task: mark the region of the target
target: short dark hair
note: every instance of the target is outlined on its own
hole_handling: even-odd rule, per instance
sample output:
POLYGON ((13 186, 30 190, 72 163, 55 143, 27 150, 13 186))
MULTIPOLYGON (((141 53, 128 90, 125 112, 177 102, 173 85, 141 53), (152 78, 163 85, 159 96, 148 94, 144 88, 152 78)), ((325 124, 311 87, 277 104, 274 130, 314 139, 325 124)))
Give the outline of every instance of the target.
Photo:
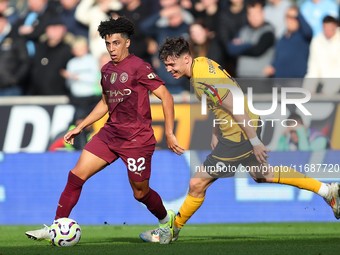
POLYGON ((328 16, 330 15, 326 16, 323 18, 323 23, 334 23, 338 25, 338 20, 332 16, 328 16))
POLYGON ((132 21, 128 19, 125 16, 121 16, 116 19, 109 17, 111 18, 105 21, 102 21, 98 27, 98 31, 100 35, 104 40, 106 36, 107 35, 117 34, 119 33, 125 39, 129 39, 134 33, 134 25, 132 21))
POLYGON ((164 41, 164 44, 160 46, 159 51, 159 59, 163 61, 167 59, 169 56, 179 58, 182 54, 186 53, 190 55, 190 50, 189 43, 181 36, 178 37, 170 38, 167 37, 164 41))
MULTIPOLYGON (((303 122, 301 116, 296 113, 292 113, 288 118, 289 119, 293 119, 297 121, 297 123, 302 124, 303 124, 303 122)), ((291 122, 290 120, 289 122, 291 122)))
POLYGON ((249 2, 248 0, 247 6, 246 4, 247 8, 253 8, 257 6, 257 5, 261 5, 262 9, 265 5, 265 1, 261 0, 250 0, 249 2))

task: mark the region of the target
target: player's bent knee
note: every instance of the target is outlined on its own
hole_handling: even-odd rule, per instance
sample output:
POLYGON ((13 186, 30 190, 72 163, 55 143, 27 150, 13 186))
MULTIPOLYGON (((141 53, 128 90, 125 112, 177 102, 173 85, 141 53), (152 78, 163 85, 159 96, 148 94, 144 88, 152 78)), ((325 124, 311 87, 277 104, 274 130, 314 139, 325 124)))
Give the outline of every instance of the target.
POLYGON ((133 194, 135 199, 138 200, 142 199, 143 198, 147 195, 147 194, 148 193, 143 190, 134 190, 134 194, 133 194))
POLYGON ((79 170, 79 168, 74 168, 69 172, 71 172, 78 177, 84 179, 85 175, 82 171, 79 170))
POLYGON ((189 183, 189 190, 190 192, 201 193, 205 191, 206 184, 205 183, 201 178, 192 178, 189 183))

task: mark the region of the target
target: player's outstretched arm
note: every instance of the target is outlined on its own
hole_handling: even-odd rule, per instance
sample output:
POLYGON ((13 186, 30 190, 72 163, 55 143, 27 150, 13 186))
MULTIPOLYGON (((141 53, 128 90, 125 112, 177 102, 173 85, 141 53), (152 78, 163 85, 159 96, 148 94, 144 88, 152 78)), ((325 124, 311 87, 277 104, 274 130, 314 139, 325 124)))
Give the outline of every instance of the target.
POLYGON ((155 90, 153 91, 152 91, 156 96, 162 100, 163 114, 164 114, 165 122, 165 133, 167 141, 168 147, 170 150, 179 155, 183 154, 184 152, 184 148, 179 145, 175 136, 173 133, 174 125, 174 106, 173 97, 163 84, 155 90))
MULTIPOLYGON (((253 152, 259 162, 262 163, 266 162, 266 158, 269 157, 266 152, 270 152, 257 137, 256 131, 255 131, 254 127, 248 125, 247 123, 249 123, 250 119, 247 113, 245 111, 244 114, 240 115, 233 115, 233 117, 237 123, 245 123, 245 125, 239 125, 246 135, 252 144, 253 148, 253 152)), ((233 98, 231 93, 229 93, 226 98, 222 101, 222 106, 231 113, 233 113, 233 98)))
POLYGON ((69 144, 73 145, 74 143, 74 138, 81 133, 83 129, 92 124, 103 117, 108 111, 108 101, 107 96, 103 94, 102 100, 99 101, 99 102, 89 115, 75 128, 66 133, 64 137, 64 141, 69 144))

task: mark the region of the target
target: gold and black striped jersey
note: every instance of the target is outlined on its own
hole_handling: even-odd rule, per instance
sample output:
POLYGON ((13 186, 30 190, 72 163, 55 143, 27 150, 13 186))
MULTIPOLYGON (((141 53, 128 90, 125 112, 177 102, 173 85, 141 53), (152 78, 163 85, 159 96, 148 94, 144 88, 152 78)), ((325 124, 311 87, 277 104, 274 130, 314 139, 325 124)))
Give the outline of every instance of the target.
MULTIPOLYGON (((193 60, 191 71, 191 77, 190 81, 194 88, 195 94, 200 102, 203 94, 207 94, 207 106, 215 115, 215 119, 221 119, 229 121, 225 124, 220 124, 219 126, 222 132, 222 137, 234 142, 240 142, 242 134, 245 139, 248 139, 241 128, 236 122, 232 114, 221 105, 223 100, 226 98, 230 91, 228 88, 217 88, 213 85, 220 84, 226 84, 235 86, 241 89, 235 80, 217 63, 205 57, 198 57, 193 60)), ((244 108, 252 121, 253 126, 257 130, 259 116, 250 111, 248 105, 247 99, 244 95, 244 108)))

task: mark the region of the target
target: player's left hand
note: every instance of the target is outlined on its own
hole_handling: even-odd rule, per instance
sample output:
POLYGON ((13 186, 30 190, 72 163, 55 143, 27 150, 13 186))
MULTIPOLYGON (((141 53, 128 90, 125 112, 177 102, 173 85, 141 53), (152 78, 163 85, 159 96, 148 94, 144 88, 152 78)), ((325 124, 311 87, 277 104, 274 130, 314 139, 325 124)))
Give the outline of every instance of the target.
POLYGON ((253 153, 260 164, 261 163, 266 163, 269 156, 268 154, 267 156, 267 152, 271 152, 263 145, 263 143, 260 144, 256 146, 253 146, 253 153))
POLYGON ((166 135, 166 140, 168 147, 170 150, 178 155, 182 155, 184 153, 185 149, 179 145, 177 140, 174 134, 169 134, 171 135, 166 135))

